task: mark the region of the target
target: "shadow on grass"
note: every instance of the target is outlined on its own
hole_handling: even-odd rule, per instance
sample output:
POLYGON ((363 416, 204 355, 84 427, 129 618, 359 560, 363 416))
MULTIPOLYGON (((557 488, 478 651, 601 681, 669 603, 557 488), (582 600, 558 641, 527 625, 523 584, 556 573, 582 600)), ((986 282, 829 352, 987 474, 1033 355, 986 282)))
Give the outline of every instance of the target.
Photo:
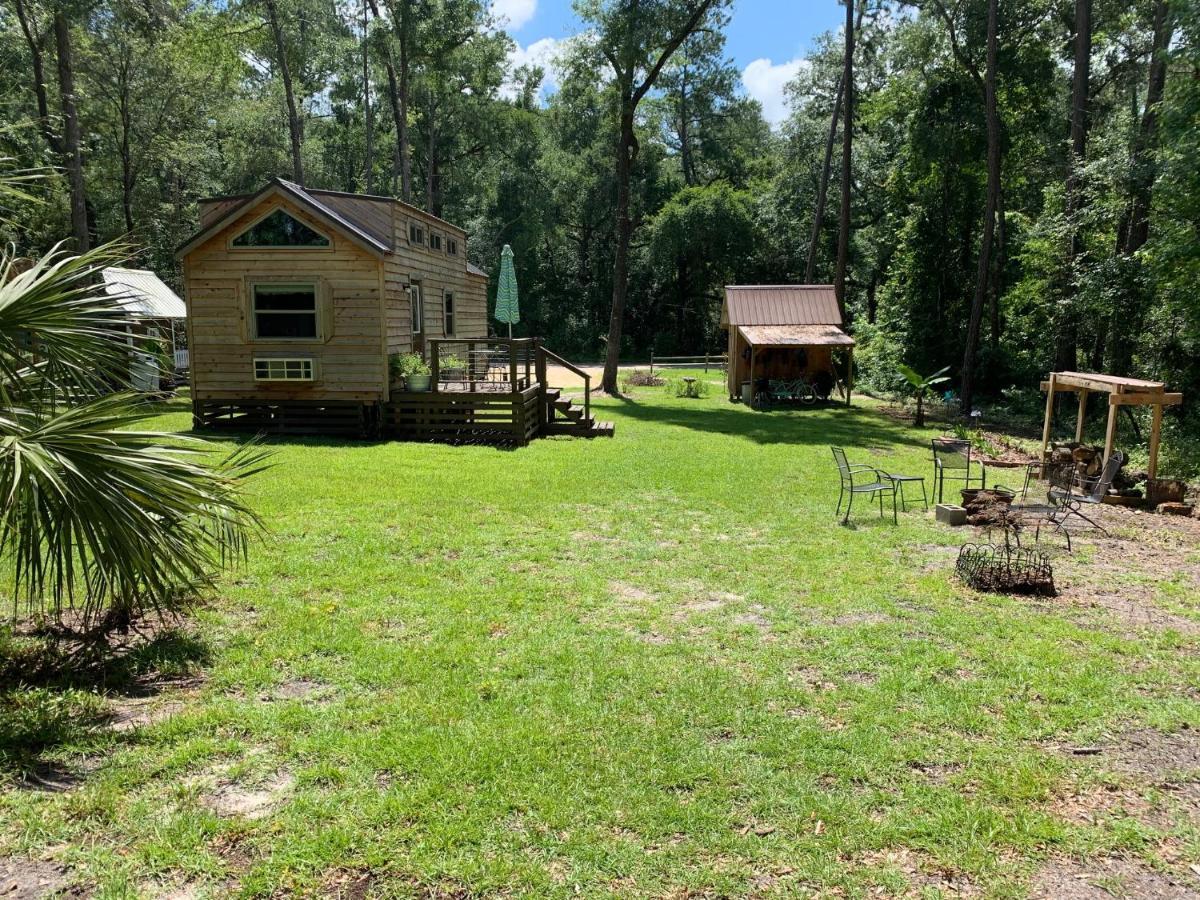
POLYGON ((873 410, 832 404, 804 409, 758 410, 739 405, 716 406, 705 404, 689 409, 674 405, 645 404, 627 396, 620 396, 620 406, 612 407, 617 414, 638 420, 745 438, 761 444, 788 444, 826 446, 843 446, 849 449, 864 449, 874 444, 898 445, 915 448, 926 448, 928 439, 923 431, 912 434, 873 410))
POLYGON ((44 760, 43 756, 65 746, 84 746, 110 716, 109 698, 150 696, 210 661, 212 655, 205 641, 171 624, 156 629, 133 633, 107 644, 81 644, 41 628, 22 633, 0 632, 0 775, 14 775, 21 784, 43 790, 64 790, 76 780, 72 773, 44 760))

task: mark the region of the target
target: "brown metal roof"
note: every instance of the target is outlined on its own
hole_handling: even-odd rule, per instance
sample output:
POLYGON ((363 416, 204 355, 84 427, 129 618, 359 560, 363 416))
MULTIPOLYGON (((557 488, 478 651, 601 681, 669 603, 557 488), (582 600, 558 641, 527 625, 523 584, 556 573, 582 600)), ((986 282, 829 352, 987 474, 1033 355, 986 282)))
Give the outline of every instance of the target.
POLYGON ((835 325, 752 325, 738 327, 738 331, 749 344, 756 347, 813 346, 850 347, 855 345, 854 340, 835 325))
POLYGON ((748 325, 842 325, 842 320, 833 287, 829 285, 730 285, 725 288, 725 310, 722 323, 733 326, 748 325))

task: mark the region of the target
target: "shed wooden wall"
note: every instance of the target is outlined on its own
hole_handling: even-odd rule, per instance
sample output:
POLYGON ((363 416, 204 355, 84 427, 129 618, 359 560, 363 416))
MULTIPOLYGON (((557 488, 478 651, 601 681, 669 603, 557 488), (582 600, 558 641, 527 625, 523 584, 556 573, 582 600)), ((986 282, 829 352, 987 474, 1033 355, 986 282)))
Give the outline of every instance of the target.
POLYGON ((186 256, 184 263, 193 394, 196 399, 248 399, 379 400, 386 394, 387 380, 382 331, 382 261, 288 200, 274 196, 259 203, 186 256), (332 334, 324 341, 251 341, 247 279, 317 280, 323 284, 332 305, 332 334), (230 249, 229 241, 265 213, 280 207, 331 239, 332 247, 316 249, 230 249), (262 355, 312 357, 317 363, 317 380, 312 383, 260 382, 254 380, 253 357, 262 355))
MULTIPOLYGON (((833 373, 832 347, 824 346, 806 347, 758 348, 755 354, 756 378, 793 380, 802 375, 810 378, 821 372, 833 373), (796 365, 797 351, 801 349, 805 351, 806 358, 804 368, 796 365)), ((729 327, 728 349, 729 359, 727 386, 731 398, 740 399, 741 383, 750 380, 750 361, 742 357, 748 345, 736 327, 729 327)))

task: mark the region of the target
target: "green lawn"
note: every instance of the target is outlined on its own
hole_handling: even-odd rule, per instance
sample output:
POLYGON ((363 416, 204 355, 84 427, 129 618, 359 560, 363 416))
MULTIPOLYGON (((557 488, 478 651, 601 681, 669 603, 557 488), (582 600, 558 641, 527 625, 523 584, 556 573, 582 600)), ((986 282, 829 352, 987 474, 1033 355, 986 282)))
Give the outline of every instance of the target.
MULTIPOLYGON (((185 679, 149 699, 93 698, 78 692, 9 691, 7 722, 21 722, 20 698, 50 719, 33 754, 11 735, 0 746, 0 858, 53 858, 100 897, 269 895, 372 896, 714 896, 899 893, 1025 895, 1050 866, 1118 859, 1145 878, 1188 877, 1200 844, 1183 792, 1136 780, 1115 757, 1074 756, 1067 748, 1200 726, 1198 636, 1175 628, 1115 626, 1102 609, 969 593, 952 579, 954 550, 966 537, 913 510, 896 527, 863 504, 849 528, 835 524, 837 484, 828 445, 851 447, 851 459, 923 475, 929 438, 870 406, 754 413, 721 398, 678 400, 646 387, 595 406, 618 426, 614 440, 543 439, 523 449, 297 440, 275 442, 274 468, 254 481, 253 495, 272 533, 180 635, 164 634, 134 665, 185 679), (20 779, 31 767, 79 778, 64 791, 33 791, 20 779), (1122 799, 1082 817, 1063 810, 1097 790, 1122 799), (94 715, 106 706, 135 718, 118 730, 94 715), (1134 800, 1184 814, 1139 816, 1134 800)), ((1175 614, 1196 618, 1196 597, 1166 586, 1175 614)), ((184 431, 191 417, 179 402, 160 424, 184 431)))

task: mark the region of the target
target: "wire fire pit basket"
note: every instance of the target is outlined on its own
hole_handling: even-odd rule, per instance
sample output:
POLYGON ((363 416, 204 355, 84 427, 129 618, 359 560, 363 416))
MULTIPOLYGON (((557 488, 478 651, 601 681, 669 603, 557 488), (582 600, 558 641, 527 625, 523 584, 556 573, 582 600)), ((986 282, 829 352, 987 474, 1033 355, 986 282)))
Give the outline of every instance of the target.
POLYGON ((968 585, 977 590, 990 592, 1052 597, 1056 595, 1052 569, 1045 555, 1033 550, 982 544, 967 543, 962 546, 956 564, 956 575, 968 585))

